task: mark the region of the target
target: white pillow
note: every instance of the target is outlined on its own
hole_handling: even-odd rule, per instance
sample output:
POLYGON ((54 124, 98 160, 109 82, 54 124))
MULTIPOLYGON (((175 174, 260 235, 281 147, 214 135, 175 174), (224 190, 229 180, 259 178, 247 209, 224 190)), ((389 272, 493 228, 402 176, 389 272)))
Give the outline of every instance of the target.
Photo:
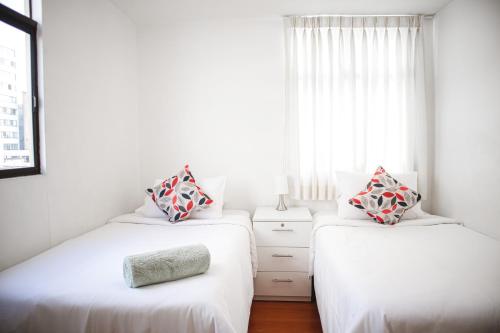
MULTIPOLYGON (((362 220, 367 219, 371 219, 366 213, 348 203, 348 200, 365 188, 371 178, 371 175, 363 173, 336 171, 336 177, 337 183, 336 194, 338 209, 338 216, 345 219, 358 219, 362 220)), ((418 189, 417 172, 411 172, 409 173, 391 174, 395 179, 408 186, 416 192, 418 189)), ((415 219, 427 214, 421 210, 421 201, 419 203, 404 213, 402 220, 415 219)))
POLYGON ((166 217, 166 215, 156 204, 152 199, 150 196, 145 196, 144 200, 144 204, 135 210, 135 213, 141 215, 145 217, 156 218, 162 218, 166 217))
POLYGON ((224 202, 224 195, 226 179, 224 175, 219 177, 215 177, 202 179, 199 181, 197 181, 197 185, 214 201, 209 207, 202 209, 194 211, 190 214, 190 218, 199 219, 205 219, 218 218, 222 217, 222 213, 224 202))
MULTIPOLYGON (((223 176, 219 177, 215 177, 198 180, 197 185, 214 201, 208 208, 192 212, 189 218, 203 219, 218 218, 222 217, 222 213, 224 202, 224 196, 226 177, 223 176)), ((165 213, 161 210, 151 198, 149 195, 144 198, 144 204, 135 210, 135 213, 139 214, 145 217, 159 218, 166 217, 165 213)), ((161 179, 155 180, 155 185, 162 183, 161 179)))

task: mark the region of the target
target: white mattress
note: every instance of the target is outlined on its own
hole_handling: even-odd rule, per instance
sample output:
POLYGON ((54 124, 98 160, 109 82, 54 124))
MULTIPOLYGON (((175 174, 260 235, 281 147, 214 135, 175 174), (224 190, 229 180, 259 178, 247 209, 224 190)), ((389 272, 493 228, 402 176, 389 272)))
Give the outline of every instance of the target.
POLYGON ((220 220, 192 220, 173 225, 160 219, 144 218, 134 214, 120 216, 104 226, 55 247, 29 260, 0 273, 0 332, 20 331, 25 332, 247 332, 253 289, 252 272, 256 270, 255 246, 249 214, 242 211, 226 211, 220 220), (204 243, 211 253, 211 266, 205 274, 180 280, 134 289, 128 288, 123 281, 122 266, 124 256, 138 253, 194 243, 204 243))
POLYGON ((422 219, 404 221, 394 226, 383 226, 367 221, 342 220, 333 214, 316 214, 312 238, 314 243, 314 280, 318 307, 324 332, 396 332, 400 333, 409 332, 500 332, 500 242, 466 228, 450 219, 429 215, 422 219))

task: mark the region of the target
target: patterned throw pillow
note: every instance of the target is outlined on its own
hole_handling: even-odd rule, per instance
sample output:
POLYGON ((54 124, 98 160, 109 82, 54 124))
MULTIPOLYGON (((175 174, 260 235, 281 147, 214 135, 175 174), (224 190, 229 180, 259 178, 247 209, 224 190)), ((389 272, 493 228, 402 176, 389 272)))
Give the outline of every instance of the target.
POLYGON ((393 224, 398 223, 405 212, 417 204, 421 200, 421 195, 398 181, 385 171, 383 167, 379 166, 374 175, 368 184, 365 189, 349 200, 349 204, 364 211, 376 222, 383 224, 393 224))
POLYGON ((187 164, 178 174, 161 182, 161 183, 146 190, 156 204, 167 216, 170 222, 177 222, 188 219, 192 211, 207 208, 213 201, 196 183, 194 178, 191 173, 187 164))

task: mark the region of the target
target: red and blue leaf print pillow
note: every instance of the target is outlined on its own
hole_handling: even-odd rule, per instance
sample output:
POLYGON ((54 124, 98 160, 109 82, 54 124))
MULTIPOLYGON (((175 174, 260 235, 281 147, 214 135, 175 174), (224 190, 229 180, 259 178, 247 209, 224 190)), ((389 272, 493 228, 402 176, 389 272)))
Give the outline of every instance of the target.
POLYGON ((163 181, 152 188, 146 190, 156 204, 167 216, 169 221, 174 223, 188 219, 191 213, 195 210, 203 209, 212 204, 213 200, 197 185, 187 164, 179 173, 163 181))
POLYGON ((394 224, 398 223, 405 212, 417 204, 421 199, 421 195, 398 181, 385 171, 383 167, 379 166, 366 188, 350 199, 348 203, 362 210, 376 222, 382 224, 394 224))

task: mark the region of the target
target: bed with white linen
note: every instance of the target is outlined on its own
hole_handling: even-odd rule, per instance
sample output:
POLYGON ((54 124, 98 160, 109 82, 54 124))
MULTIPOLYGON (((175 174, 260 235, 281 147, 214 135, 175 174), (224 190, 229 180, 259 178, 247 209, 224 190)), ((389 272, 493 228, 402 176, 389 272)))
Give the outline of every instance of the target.
POLYGON ((253 274, 256 270, 255 244, 248 212, 240 211, 224 211, 222 219, 190 220, 173 225, 159 218, 146 218, 136 214, 129 214, 117 217, 104 226, 76 238, 67 241, 33 258, 0 273, 0 332, 182 332, 246 332, 253 293, 253 274), (122 275, 123 258, 127 255, 201 242, 207 246, 211 255, 211 265, 205 274, 179 280, 134 289, 126 287, 122 275))
POLYGON ((317 301, 324 332, 395 332, 399 333, 410 332, 500 332, 500 242, 475 232, 450 219, 429 215, 413 220, 403 221, 394 226, 379 225, 368 220, 347 220, 337 217, 335 213, 320 213, 316 213, 312 238, 313 258, 312 263, 317 301))

